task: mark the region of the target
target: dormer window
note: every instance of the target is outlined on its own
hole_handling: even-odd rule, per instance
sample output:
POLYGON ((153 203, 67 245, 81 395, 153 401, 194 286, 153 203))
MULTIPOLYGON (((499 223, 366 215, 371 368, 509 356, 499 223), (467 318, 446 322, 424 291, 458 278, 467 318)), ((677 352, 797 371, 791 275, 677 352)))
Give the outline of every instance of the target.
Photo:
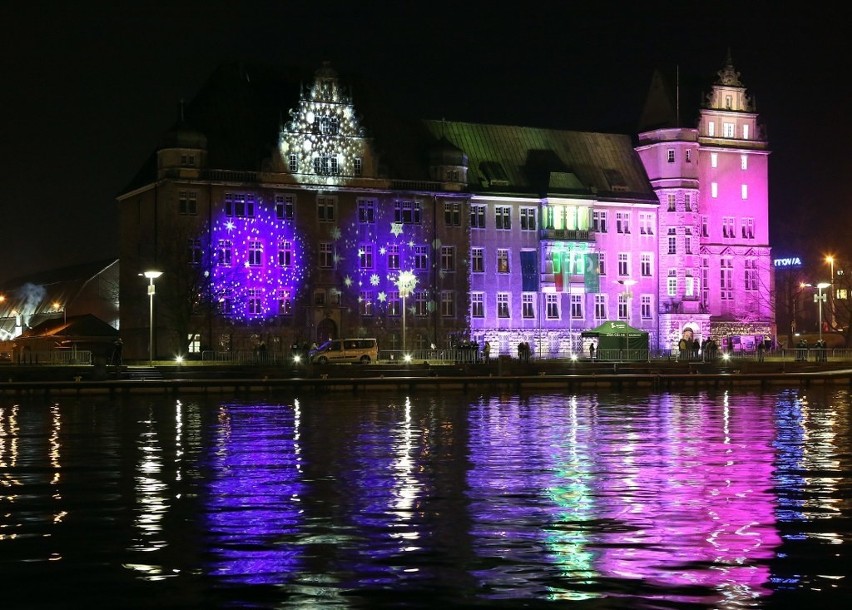
POLYGON ((295 153, 290 153, 288 159, 288 168, 291 173, 294 173, 298 171, 298 155, 295 153))
POLYGON ((317 175, 339 175, 339 165, 337 157, 334 155, 322 155, 314 158, 314 170, 317 175))
POLYGON ((355 176, 362 176, 363 172, 363 160, 360 158, 355 158, 353 161, 353 172, 355 176))
POLYGON ((314 131, 323 135, 337 135, 340 130, 339 118, 332 116, 317 116, 314 121, 314 131))

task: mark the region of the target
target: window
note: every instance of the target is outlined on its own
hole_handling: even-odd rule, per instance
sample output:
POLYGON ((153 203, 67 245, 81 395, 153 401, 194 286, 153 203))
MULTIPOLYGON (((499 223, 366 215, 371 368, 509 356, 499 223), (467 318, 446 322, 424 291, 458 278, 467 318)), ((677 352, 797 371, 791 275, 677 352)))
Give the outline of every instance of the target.
POLYGON ((742 233, 742 237, 746 239, 754 239, 754 218, 744 218, 742 221, 741 231, 742 233))
POLYGON ((220 266, 230 267, 232 263, 233 244, 231 240, 219 240, 217 247, 217 264, 220 266))
POLYGON ((552 293, 547 293, 545 296, 545 308, 546 318, 549 320, 556 320, 560 319, 559 310, 559 295, 552 293))
POLYGON ((414 268, 417 270, 427 270, 427 246, 414 246, 414 268))
POLYGON ((675 161, 675 150, 673 149, 668 149, 667 152, 667 162, 670 163, 674 163, 675 161))
POLYGON ((295 196, 293 195, 275 195, 275 203, 276 217, 280 220, 294 220, 295 196))
POLYGON ((732 123, 723 123, 723 137, 728 138, 735 138, 735 125, 732 123))
POLYGON ((640 234, 643 235, 654 235, 653 222, 654 218, 652 213, 643 213, 639 212, 640 234))
POLYGON ((701 219, 701 236, 704 237, 708 237, 709 235, 708 222, 708 217, 706 216, 702 216, 701 219))
POLYGON ((520 208, 520 214, 521 230, 531 231, 535 231, 537 227, 536 214, 536 208, 520 208))
POLYGON ((689 193, 685 193, 684 196, 684 210, 688 212, 692 211, 691 196, 689 193))
POLYGON ((355 176, 362 176, 363 172, 363 160, 360 158, 355 158, 353 161, 353 172, 355 176))
POLYGON ((535 300, 534 302, 535 295, 532 293, 522 293, 522 317, 525 319, 535 319, 535 306, 534 308, 535 300))
POLYGON ((715 123, 711 120, 708 124, 708 134, 711 138, 715 136, 715 123))
POLYGON ((394 220, 396 223, 411 224, 421 224, 422 216, 422 207, 421 202, 409 200, 396 200, 394 207, 394 220))
POLYGON ((676 195, 671 193, 667 195, 667 211, 672 212, 676 210, 676 195))
POLYGON ((313 301, 314 305, 319 306, 326 306, 326 294, 325 290, 315 290, 313 296, 313 301))
POLYGON ((722 236, 725 238, 731 238, 735 237, 735 217, 722 217, 722 236))
POLYGON ((283 288, 277 290, 277 296, 279 315, 292 315, 292 307, 291 294, 289 290, 283 288))
POLYGON ((691 242, 692 244, 691 236, 687 235, 684 238, 684 246, 685 246, 684 250, 686 254, 692 254, 693 252, 692 253, 691 242))
POLYGON ((181 165, 184 167, 195 167, 195 154, 181 154, 181 165))
POLYGON ((337 135, 339 132, 339 118, 335 116, 321 115, 317 115, 314 119, 313 127, 314 133, 319 133, 325 135, 337 135))
POLYGON ((219 297, 218 306, 219 313, 226 315, 233 313, 233 291, 230 289, 224 289, 219 297))
POLYGON ((606 295, 600 294, 596 294, 594 299, 595 303, 595 320, 599 322, 605 321, 607 318, 606 295))
POLYGON ((358 219, 360 224, 371 224, 375 223, 376 203, 375 199, 361 199, 359 198, 357 202, 358 208, 358 219))
POLYGON ((749 125, 745 123, 742 127, 742 135, 743 139, 749 139, 749 125))
POLYGON ((187 255, 189 264, 194 265, 202 264, 202 248, 200 239, 191 239, 187 240, 187 255))
POLYGON ((255 288, 253 289, 248 289, 247 294, 247 299, 248 313, 251 315, 260 315, 263 313, 262 308, 262 290, 255 288))
POLYGON ((497 293, 497 314, 498 318, 510 318, 510 309, 509 302, 510 297, 509 293, 505 292, 497 293))
POLYGON ((741 187, 741 199, 746 200, 748 199, 748 185, 746 184, 742 184, 741 187))
POLYGON ((498 273, 510 273, 509 258, 509 251, 506 249, 497 249, 497 269, 498 273))
POLYGON ((630 214, 629 212, 616 212, 616 229, 617 233, 629 234, 630 232, 629 222, 630 214))
POLYGON ((315 157, 313 161, 315 174, 328 176, 329 175, 338 175, 340 172, 339 161, 337 155, 331 154, 322 154, 315 157))
POLYGON ((288 171, 292 173, 298 172, 298 155, 295 153, 290 153, 288 157, 288 171))
POLYGON ((618 276, 629 276, 629 253, 618 253, 618 276))
POLYGON ((511 208, 507 206, 497 206, 495 209, 495 228, 503 230, 511 230, 511 208))
POLYGON ((333 268, 334 259, 333 252, 333 244, 330 242, 319 242, 319 267, 328 269, 333 268))
POLYGON ((335 221, 336 215, 336 197, 324 196, 317 198, 317 217, 319 222, 324 223, 330 223, 335 221))
POLYGON ((740 158, 741 170, 747 170, 748 168, 748 159, 747 155, 741 153, 740 158))
POLYGON ((417 291, 414 295, 414 309, 415 315, 419 317, 423 317, 427 315, 428 311, 427 294, 425 291, 417 291))
POLYGON ((292 267, 293 251, 292 242, 289 240, 283 239, 278 242, 278 265, 281 267, 292 267))
POLYGON ((752 292, 757 290, 758 286, 757 263, 755 259, 745 259, 744 263, 745 267, 745 273, 744 277, 745 283, 745 289, 752 292))
POLYGON ((593 230, 597 232, 603 233, 607 232, 607 211, 593 211, 592 216, 593 230))
POLYGON ((667 242, 668 248, 667 253, 671 255, 677 254, 677 243, 676 228, 668 228, 667 242))
POLYGON ((673 297, 677 296, 677 290, 678 286, 677 277, 677 271, 674 269, 669 269, 667 276, 667 294, 669 297, 673 297))
POLYGON ((461 226, 461 203, 457 202, 444 202, 444 221, 446 226, 461 226))
POLYGON ((484 272, 484 249, 480 247, 475 247, 471 249, 472 272, 476 273, 480 273, 484 272))
POLYGON ((471 293, 471 316, 474 318, 484 318, 484 293, 480 292, 471 293))
POLYGON ((197 215, 197 195, 195 192, 187 191, 179 191, 179 198, 178 213, 181 215, 197 215))
POLYGON ((398 291, 389 291, 387 299, 387 311, 388 315, 392 316, 397 317, 401 315, 401 300, 400 295, 398 291))
POLYGON ((713 198, 717 198, 718 196, 718 184, 715 182, 711 182, 711 197, 713 198))
POLYGON ((471 217, 470 215, 471 228, 479 228, 483 229, 486 228, 486 205, 471 205, 471 217))
POLYGON ((253 196, 248 196, 243 194, 225 193, 225 212, 227 217, 253 217, 255 201, 253 196))
POLYGON ((691 163, 691 150, 687 149, 685 151, 685 162, 687 163, 691 163))
POLYGON ((640 317, 644 320, 650 320, 652 316, 651 315, 652 308, 651 307, 651 295, 642 295, 640 298, 640 317))
POLYGON ((695 296, 696 292, 696 283, 691 271, 687 271, 685 275, 685 296, 690 298, 695 296))
POLYGON ((373 291, 359 291, 359 311, 360 315, 365 316, 373 316, 373 291))
POLYGON ((732 279, 733 267, 733 261, 729 258, 722 258, 720 262, 720 284, 721 292, 720 296, 721 300, 733 300, 733 283, 732 279))
POLYGON ((623 293, 618 294, 618 320, 629 320, 629 297, 623 293))
POLYGON ((400 267, 400 262, 399 245, 393 244, 387 247, 387 268, 390 270, 398 270, 400 267))
POLYGON ((583 294, 570 294, 571 312, 571 318, 576 320, 583 319, 584 317, 583 298, 583 294))
POLYGON ((261 266, 263 257, 263 245, 261 241, 257 240, 250 240, 248 243, 248 266, 261 266))
POLYGON ((362 244, 359 250, 359 267, 362 269, 373 269, 373 251, 374 246, 371 242, 370 244, 362 244))
POLYGON ((455 246, 441 246, 441 271, 446 272, 455 272, 455 246))
POLYGON ((641 276, 646 277, 652 277, 652 253, 642 253, 640 260, 640 272, 641 276))
POLYGON ((441 315, 444 317, 455 317, 455 292, 446 290, 441 292, 441 315))
POLYGON ((725 98, 725 108, 729 110, 732 109, 732 96, 730 95, 726 95, 725 98))
POLYGON ((605 252, 601 251, 598 254, 598 269, 599 275, 603 276, 606 275, 605 252))
POLYGON ((718 165, 718 153, 714 152, 710 152, 711 167, 716 168, 718 165))

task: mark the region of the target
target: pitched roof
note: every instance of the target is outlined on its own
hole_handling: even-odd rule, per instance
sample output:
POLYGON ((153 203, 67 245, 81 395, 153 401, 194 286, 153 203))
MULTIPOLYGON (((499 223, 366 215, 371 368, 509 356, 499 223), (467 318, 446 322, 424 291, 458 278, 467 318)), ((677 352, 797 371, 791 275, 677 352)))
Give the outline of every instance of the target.
POLYGON ((469 182, 473 192, 491 192, 524 193, 540 196, 590 196, 596 193, 618 198, 633 198, 653 202, 657 201, 629 135, 441 121, 423 121, 435 139, 444 138, 464 152, 469 160, 469 182))

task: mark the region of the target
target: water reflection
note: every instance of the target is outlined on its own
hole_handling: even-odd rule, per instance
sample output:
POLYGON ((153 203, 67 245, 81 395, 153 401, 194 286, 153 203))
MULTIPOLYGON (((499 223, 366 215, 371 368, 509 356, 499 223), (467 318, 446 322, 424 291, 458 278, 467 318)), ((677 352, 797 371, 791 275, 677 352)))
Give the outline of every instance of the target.
POLYGON ((470 603, 590 603, 598 607, 741 608, 795 602, 821 603, 849 594, 850 482, 850 398, 847 391, 781 390, 765 394, 735 393, 572 395, 313 396, 275 400, 172 400, 72 401, 56 404, 0 404, 0 544, 8 578, 15 584, 48 577, 58 586, 57 598, 72 603, 83 574, 103 592, 137 590, 150 608, 177 605, 288 607, 460 606, 470 603))

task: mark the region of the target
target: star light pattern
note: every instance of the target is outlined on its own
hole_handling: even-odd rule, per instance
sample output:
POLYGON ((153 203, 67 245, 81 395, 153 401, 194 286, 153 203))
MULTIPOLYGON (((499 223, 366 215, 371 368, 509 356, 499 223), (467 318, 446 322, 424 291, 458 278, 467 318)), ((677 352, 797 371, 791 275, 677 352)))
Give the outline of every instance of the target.
POLYGON ((211 260, 210 284, 212 293, 219 304, 220 313, 230 318, 245 321, 263 319, 292 314, 292 308, 306 281, 305 250, 302 238, 296 230, 294 221, 277 218, 274 202, 266 202, 258 198, 253 208, 253 216, 233 217, 223 215, 213 223, 210 236, 211 260))

